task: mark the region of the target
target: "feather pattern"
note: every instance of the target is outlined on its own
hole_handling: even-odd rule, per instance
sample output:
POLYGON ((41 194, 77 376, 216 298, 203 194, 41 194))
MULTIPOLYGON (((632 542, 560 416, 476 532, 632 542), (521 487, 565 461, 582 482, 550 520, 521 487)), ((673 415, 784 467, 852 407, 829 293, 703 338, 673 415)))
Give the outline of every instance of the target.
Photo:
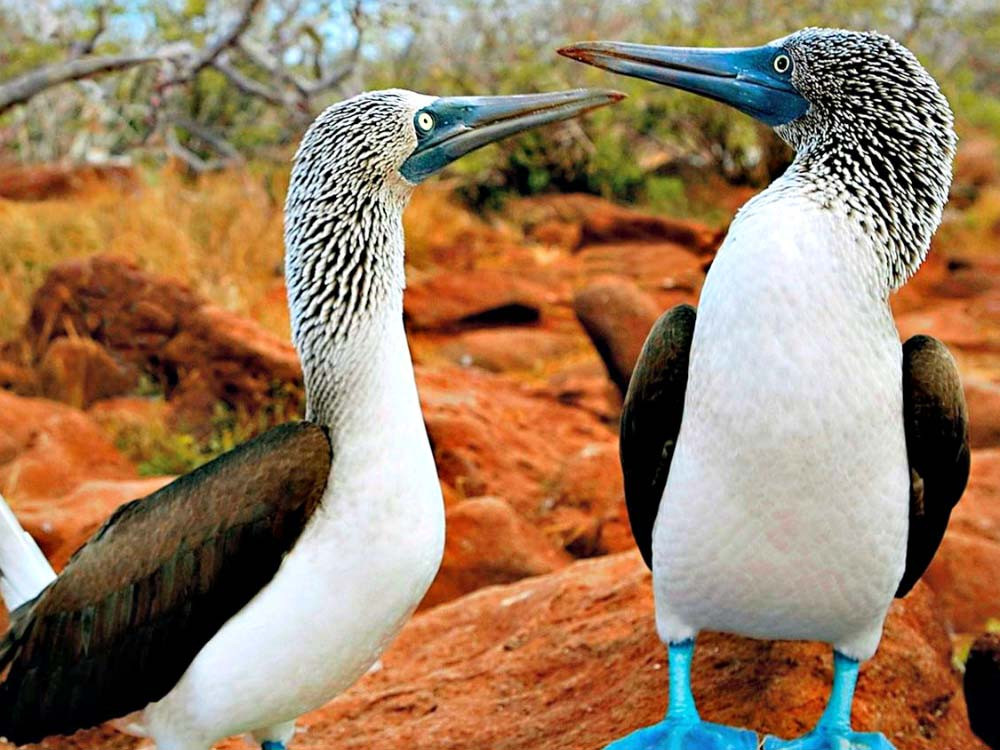
POLYGON ((782 179, 782 189, 792 194, 806 195, 823 206, 845 212, 861 233, 875 240, 885 293, 903 286, 924 260, 947 201, 957 140, 950 107, 936 82, 908 49, 883 33, 808 28, 771 43, 787 50, 794 60, 793 83, 811 105, 806 115, 775 129, 796 151, 796 158, 782 179))
POLYGON ((942 541, 952 510, 961 497, 968 480, 970 468, 970 450, 967 408, 957 364, 943 343, 929 336, 919 335, 907 340, 903 347, 904 422, 911 481, 909 530, 905 572, 896 593, 897 597, 905 596, 925 572, 942 541))
POLYGON ((695 308, 689 305, 678 305, 665 313, 656 321, 647 338, 631 378, 622 413, 620 435, 620 455, 624 478, 626 502, 632 534, 648 567, 652 568, 652 533, 669 473, 683 414, 690 352, 696 316, 695 308))
POLYGON ((63 572, 47 590, 12 614, 12 627, 0 649, 0 666, 8 671, 0 690, 0 734, 17 743, 33 742, 51 734, 66 733, 128 714, 162 698, 176 683, 204 644, 273 577, 323 497, 331 462, 330 442, 325 429, 306 422, 279 426, 142 499, 123 505, 72 558, 63 572))

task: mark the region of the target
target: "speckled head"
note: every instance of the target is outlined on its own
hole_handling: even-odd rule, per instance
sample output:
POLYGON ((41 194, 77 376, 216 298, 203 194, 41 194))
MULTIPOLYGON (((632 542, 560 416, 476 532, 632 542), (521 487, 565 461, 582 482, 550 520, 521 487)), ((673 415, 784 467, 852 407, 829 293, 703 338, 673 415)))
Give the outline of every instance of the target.
POLYGON ((387 188, 406 194, 418 183, 470 151, 522 131, 548 123, 564 120, 621 99, 624 95, 608 90, 578 90, 511 96, 434 97, 399 89, 363 93, 329 107, 315 120, 306 133, 297 152, 289 195, 291 200, 323 197, 338 185, 348 185, 356 193, 387 188))
POLYGON ((402 290, 402 212, 415 185, 469 151, 530 128, 566 119, 621 99, 624 95, 608 90, 578 90, 526 95, 485 97, 435 97, 395 89, 364 93, 328 107, 306 131, 295 158, 285 206, 286 268, 294 334, 303 321, 302 311, 312 309, 311 325, 337 318, 339 327, 383 290, 402 290))
POLYGON ((877 240, 884 255, 888 288, 900 287, 923 261, 947 200, 956 143, 951 109, 936 83, 910 51, 884 34, 809 27, 760 47, 733 49, 699 49, 598 42, 577 44, 559 51, 564 55, 603 68, 690 91, 730 105, 772 126, 798 153, 784 181, 794 183, 826 207, 844 211, 861 226, 861 231, 877 240))
POLYGON ((415 185, 469 151, 530 128, 572 117, 623 98, 616 91, 580 90, 516 96, 439 98, 396 89, 365 93, 330 106, 309 127, 296 154, 285 204, 285 273, 293 339, 303 363, 310 414, 333 402, 338 389, 331 373, 343 372, 346 360, 358 356, 358 347, 347 345, 349 341, 367 346, 374 338, 372 325, 402 318, 402 294, 405 283, 402 214, 415 185))

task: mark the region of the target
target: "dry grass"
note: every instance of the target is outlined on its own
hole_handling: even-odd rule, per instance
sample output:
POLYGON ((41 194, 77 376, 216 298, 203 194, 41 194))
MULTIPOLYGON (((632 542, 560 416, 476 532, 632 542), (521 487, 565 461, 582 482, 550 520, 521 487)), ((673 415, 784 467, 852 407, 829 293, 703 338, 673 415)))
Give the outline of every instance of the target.
MULTIPOLYGON (((285 176, 254 176, 245 172, 210 175, 193 184, 169 169, 127 190, 111 184, 89 184, 85 191, 39 202, 0 202, 0 338, 10 337, 26 318, 32 294, 52 266, 66 259, 110 252, 133 258, 144 268, 183 279, 211 299, 226 307, 246 314, 260 308, 280 280, 282 249, 282 208, 285 176)), ((287 330, 287 317, 268 320, 261 321, 283 335, 287 330)))
MULTIPOLYGON (((219 305, 254 318, 279 336, 288 336, 288 320, 281 274, 282 252, 282 210, 289 168, 212 174, 191 182, 170 167, 132 181, 83 179, 71 193, 34 203, 0 200, 0 341, 14 336, 26 318, 32 295, 52 266, 67 259, 108 252, 129 256, 146 269, 180 278, 219 305)), ((405 218, 409 264, 415 274, 442 266, 458 268, 478 262, 506 264, 505 249, 522 239, 509 224, 488 223, 455 201, 449 182, 440 180, 417 189, 405 218)), ((1000 190, 990 181, 977 178, 985 161, 993 166, 994 151, 967 156, 960 172, 967 182, 979 182, 975 199, 950 211, 937 244, 951 255, 995 251, 1000 233, 1000 190)), ((734 188, 731 198, 737 203, 746 196, 734 188)))
MULTIPOLYGON (((143 268, 182 279, 211 300, 231 310, 252 316, 277 335, 288 336, 288 320, 281 276, 282 254, 282 209, 288 177, 288 169, 263 173, 235 172, 207 175, 194 182, 169 169, 146 175, 131 186, 90 180, 73 193, 36 202, 0 201, 0 341, 14 336, 28 314, 32 295, 52 266, 68 259, 100 253, 120 254, 136 260, 143 268)), ((496 235, 483 221, 453 201, 447 184, 433 183, 418 190, 406 218, 409 260, 416 269, 429 269, 447 251, 462 252, 496 235)))

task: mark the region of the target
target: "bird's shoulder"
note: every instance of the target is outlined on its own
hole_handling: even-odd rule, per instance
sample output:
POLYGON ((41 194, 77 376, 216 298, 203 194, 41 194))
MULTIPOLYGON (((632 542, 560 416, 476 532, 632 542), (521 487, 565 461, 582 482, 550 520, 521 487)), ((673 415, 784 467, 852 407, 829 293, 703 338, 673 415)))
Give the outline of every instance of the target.
POLYGON ((113 565, 118 574, 117 586, 148 576, 181 546, 193 546, 227 528, 303 507, 310 516, 320 500, 328 480, 332 457, 330 438, 326 429, 314 423, 302 421, 279 425, 169 483, 158 491, 120 506, 71 559, 60 579, 77 583, 107 580, 107 566, 113 565), (100 573, 96 580, 90 572, 100 573))
POLYGON ((10 632, 0 647, 0 671, 7 672, 0 686, 0 733, 21 744, 87 727, 136 711, 166 695, 204 645, 273 578, 286 554, 292 549, 324 496, 332 463, 331 441, 324 427, 302 421, 274 428, 147 496, 122 506, 72 558, 61 574, 41 594, 12 613, 10 632))

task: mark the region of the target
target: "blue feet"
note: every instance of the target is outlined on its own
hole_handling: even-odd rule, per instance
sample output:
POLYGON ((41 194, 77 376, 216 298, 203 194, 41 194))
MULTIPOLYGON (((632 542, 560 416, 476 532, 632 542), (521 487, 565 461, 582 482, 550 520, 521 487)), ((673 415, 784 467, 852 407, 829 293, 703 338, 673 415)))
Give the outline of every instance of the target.
POLYGON ((670 693, 668 714, 664 720, 658 724, 637 731, 608 745, 604 750, 758 750, 757 735, 751 731, 701 721, 697 711, 690 685, 690 674, 694 645, 692 640, 668 646, 669 653, 670 693))
POLYGON ((757 750, 758 745, 757 735, 751 731, 695 720, 674 719, 668 718, 660 723, 637 731, 608 745, 604 750, 757 750))
POLYGON ((835 651, 834 656, 834 682, 829 702, 815 729, 802 737, 791 740, 782 740, 775 737, 766 737, 762 750, 896 750, 883 735, 876 733, 858 733, 851 729, 850 714, 860 663, 835 651))
POLYGON ((817 728, 808 734, 794 740, 783 740, 773 737, 766 737, 763 746, 763 750, 895 750, 883 734, 875 733, 861 733, 848 730, 841 730, 817 728))
POLYGON ((287 750, 285 744, 275 741, 266 741, 261 744, 261 750, 287 750))

